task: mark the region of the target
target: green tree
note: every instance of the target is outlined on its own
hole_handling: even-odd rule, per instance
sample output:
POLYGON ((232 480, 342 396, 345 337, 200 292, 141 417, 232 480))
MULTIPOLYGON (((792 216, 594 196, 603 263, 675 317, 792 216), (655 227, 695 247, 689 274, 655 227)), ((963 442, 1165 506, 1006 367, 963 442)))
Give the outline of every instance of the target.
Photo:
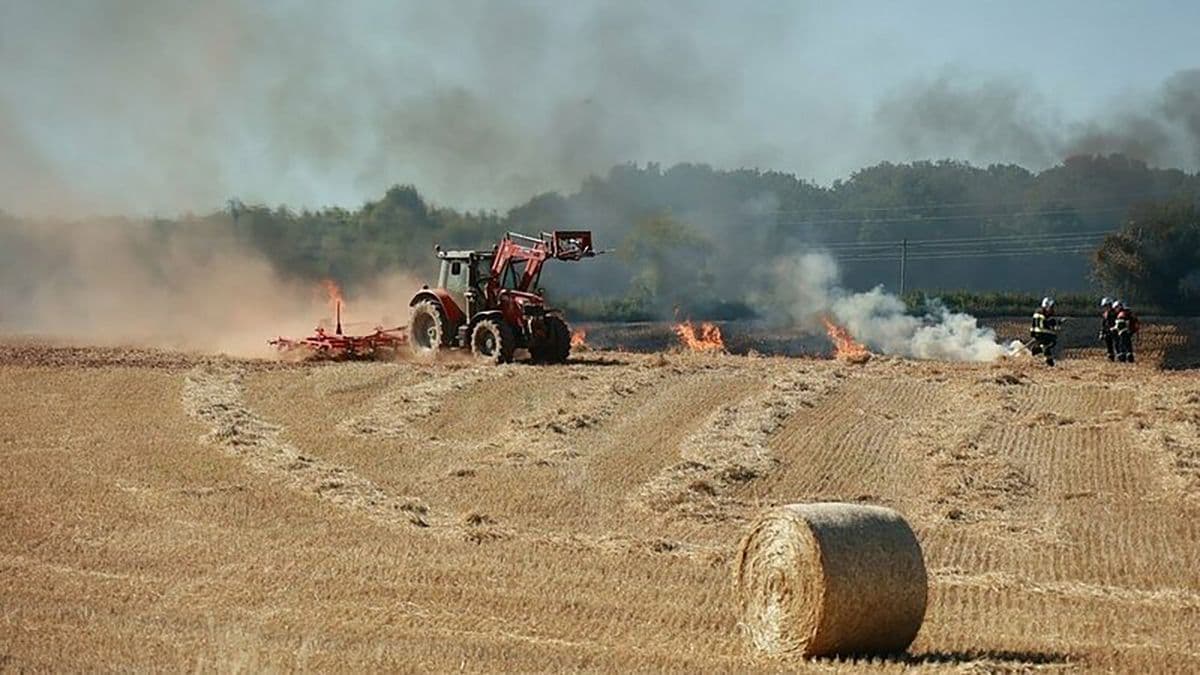
POLYGON ((619 256, 633 272, 631 295, 649 298, 658 305, 689 306, 700 300, 708 300, 712 294, 712 276, 708 268, 709 258, 713 251, 712 243, 691 226, 669 215, 664 214, 644 219, 636 223, 619 248, 619 256))
POLYGON ((1131 211, 1129 220, 1120 231, 1106 237, 1094 256, 1094 273, 1099 281, 1140 303, 1151 303, 1171 311, 1193 311, 1200 300, 1200 213, 1194 201, 1180 200, 1140 205, 1131 211))

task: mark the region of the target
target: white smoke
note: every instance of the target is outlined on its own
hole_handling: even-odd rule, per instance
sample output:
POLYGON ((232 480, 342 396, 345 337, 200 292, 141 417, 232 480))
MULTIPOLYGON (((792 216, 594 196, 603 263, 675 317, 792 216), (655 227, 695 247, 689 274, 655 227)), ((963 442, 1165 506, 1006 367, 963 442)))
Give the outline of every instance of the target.
POLYGON ((867 292, 851 292, 841 287, 837 263, 829 254, 808 253, 796 257, 783 259, 776 265, 777 297, 783 300, 792 318, 801 324, 816 329, 822 317, 830 317, 849 331, 854 338, 878 353, 916 358, 957 361, 989 361, 1013 353, 1013 346, 999 344, 994 330, 979 325, 978 320, 969 314, 953 312, 935 301, 924 316, 909 315, 904 301, 879 287, 867 292))

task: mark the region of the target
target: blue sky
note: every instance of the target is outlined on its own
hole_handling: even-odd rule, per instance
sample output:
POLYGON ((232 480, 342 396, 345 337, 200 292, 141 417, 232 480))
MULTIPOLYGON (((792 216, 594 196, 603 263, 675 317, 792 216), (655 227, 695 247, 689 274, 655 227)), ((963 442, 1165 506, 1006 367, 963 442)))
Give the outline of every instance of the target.
POLYGON ((851 2, 842 2, 818 16, 822 27, 820 44, 830 46, 834 61, 846 59, 856 89, 868 96, 887 87, 889 82, 900 82, 955 66, 979 75, 1008 76, 1030 81, 1067 114, 1086 115, 1100 112, 1115 95, 1152 87, 1172 72, 1200 65, 1200 50, 1195 39, 1195 26, 1200 25, 1200 2, 1006 2, 984 1, 934 2, 851 2), (872 50, 874 44, 876 52, 865 59, 855 56, 872 50))
POLYGON ((275 204, 355 206, 395 183, 414 183, 436 201, 453 206, 507 208, 540 191, 575 187, 583 177, 622 161, 705 162, 724 167, 756 166, 787 171, 824 183, 877 161, 953 157, 978 163, 1015 162, 1039 169, 1074 151, 1136 150, 1152 163, 1195 170, 1200 162, 1200 78, 1185 75, 1200 66, 1200 2, 598 2, 273 2, 0 1, 0 210, 34 214, 98 212, 166 213, 217 208, 230 196, 275 204), (1149 142, 1134 136, 1153 129, 1149 142))

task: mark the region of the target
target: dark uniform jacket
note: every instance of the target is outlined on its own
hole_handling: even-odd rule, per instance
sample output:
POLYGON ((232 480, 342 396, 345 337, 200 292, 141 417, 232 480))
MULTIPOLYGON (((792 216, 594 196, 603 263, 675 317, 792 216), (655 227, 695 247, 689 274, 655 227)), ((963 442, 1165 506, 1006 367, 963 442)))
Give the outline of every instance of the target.
POLYGON ((1109 307, 1104 310, 1101 315, 1101 333, 1102 335, 1110 333, 1114 331, 1114 326, 1116 319, 1117 311, 1109 307))
POLYGON ((1052 313, 1040 308, 1033 313, 1030 332, 1032 336, 1057 336, 1058 329, 1060 322, 1058 318, 1054 317, 1052 313))

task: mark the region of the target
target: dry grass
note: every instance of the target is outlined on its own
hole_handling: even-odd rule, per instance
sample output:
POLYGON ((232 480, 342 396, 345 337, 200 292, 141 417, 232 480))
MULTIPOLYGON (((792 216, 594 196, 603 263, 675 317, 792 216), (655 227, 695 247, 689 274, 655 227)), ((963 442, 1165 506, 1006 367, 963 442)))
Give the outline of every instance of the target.
POLYGON ((930 585, 927 618, 907 658, 784 663, 782 668, 844 671, 1096 669, 1200 670, 1200 387, 1189 372, 1163 372, 1147 364, 1115 371, 1089 352, 1053 371, 1028 363, 977 365, 910 363, 881 357, 856 368, 829 361, 673 355, 664 358, 597 352, 568 367, 425 367, 407 364, 284 365, 144 352, 22 345, 0 349, 0 462, 0 666, 38 670, 129 669, 738 670, 781 668, 746 649, 738 628, 738 601, 730 580, 736 544, 761 509, 797 501, 834 500, 888 505, 906 515, 925 549, 930 585))

